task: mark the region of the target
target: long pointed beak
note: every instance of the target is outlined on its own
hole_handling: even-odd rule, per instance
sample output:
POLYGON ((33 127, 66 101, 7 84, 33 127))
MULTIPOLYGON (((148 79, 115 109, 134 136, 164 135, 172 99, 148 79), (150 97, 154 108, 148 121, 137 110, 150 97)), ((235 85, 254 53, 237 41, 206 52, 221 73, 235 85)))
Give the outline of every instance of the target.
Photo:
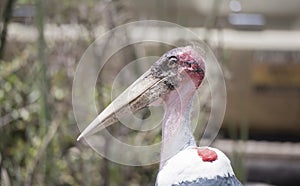
POLYGON ((139 110, 147 106, 171 90, 168 87, 165 83, 165 79, 157 78, 152 76, 151 70, 148 70, 138 79, 131 85, 110 104, 84 129, 77 139, 77 140, 95 133, 105 128, 118 121, 118 118, 123 117, 131 113, 139 110))

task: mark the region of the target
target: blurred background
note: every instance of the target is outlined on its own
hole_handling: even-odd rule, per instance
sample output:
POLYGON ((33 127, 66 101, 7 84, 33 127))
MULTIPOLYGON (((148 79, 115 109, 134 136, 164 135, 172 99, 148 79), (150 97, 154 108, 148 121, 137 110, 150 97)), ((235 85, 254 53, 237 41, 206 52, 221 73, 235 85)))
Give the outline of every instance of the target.
MULTIPOLYGON (((128 1, 112 0, 61 1, 55 0, 0 0, 0 156, 1 186, 27 185, 154 185, 159 165, 133 167, 116 164, 98 155, 83 142, 75 142, 79 133, 72 109, 72 83, 77 65, 86 48, 99 36, 117 26, 133 21, 154 19, 173 22, 191 30, 212 48, 222 67, 227 87, 227 106, 225 118, 219 135, 212 145, 223 150, 230 158, 236 173, 240 180, 247 185, 300 185, 300 10, 300 1, 296 0, 250 0, 185 0, 151 0, 128 1)), ((97 96, 98 107, 102 108, 110 102, 110 83, 120 68, 136 58, 151 55, 159 56, 171 48, 157 43, 129 45, 118 55, 114 56, 115 65, 104 68, 110 75, 98 79, 97 96)), ((145 29, 144 34, 155 32, 167 33, 170 38, 176 41, 182 40, 168 28, 145 29)), ((129 41, 132 34, 125 31, 123 37, 129 41)), ((160 140, 160 136, 155 136, 156 140, 160 140)))

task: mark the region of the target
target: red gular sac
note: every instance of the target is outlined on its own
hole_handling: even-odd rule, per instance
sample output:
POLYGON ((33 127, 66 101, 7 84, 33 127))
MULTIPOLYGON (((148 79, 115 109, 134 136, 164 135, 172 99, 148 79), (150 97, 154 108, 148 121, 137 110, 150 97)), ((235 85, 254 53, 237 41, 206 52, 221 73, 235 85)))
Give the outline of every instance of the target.
POLYGON ((214 151, 207 148, 200 148, 196 147, 195 149, 197 150, 198 156, 201 156, 203 161, 206 162, 212 162, 216 160, 217 158, 217 153, 214 151))

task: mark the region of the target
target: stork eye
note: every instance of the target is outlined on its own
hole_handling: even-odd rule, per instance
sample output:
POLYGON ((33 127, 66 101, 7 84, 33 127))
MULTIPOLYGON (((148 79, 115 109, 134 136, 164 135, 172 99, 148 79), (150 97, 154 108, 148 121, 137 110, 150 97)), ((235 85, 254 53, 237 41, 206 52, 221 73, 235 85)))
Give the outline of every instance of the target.
POLYGON ((173 67, 177 65, 178 59, 176 56, 170 56, 168 59, 168 65, 169 67, 173 67))

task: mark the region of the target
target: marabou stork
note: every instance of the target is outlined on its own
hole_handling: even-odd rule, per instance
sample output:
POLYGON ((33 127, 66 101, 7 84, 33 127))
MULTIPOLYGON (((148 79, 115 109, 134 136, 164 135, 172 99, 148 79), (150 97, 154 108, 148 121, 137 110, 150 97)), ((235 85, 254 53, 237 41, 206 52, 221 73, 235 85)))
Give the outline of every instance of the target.
POLYGON ((192 98, 204 78, 205 70, 205 63, 199 52, 192 46, 186 46, 173 49, 164 54, 160 59, 155 62, 150 69, 146 72, 121 94, 79 135, 78 140, 114 123, 117 121, 117 117, 123 116, 146 107, 151 104, 159 100, 164 103, 165 111, 162 127, 162 141, 160 170, 157 177, 156 184, 160 186, 175 185, 184 185, 223 186, 227 185, 238 186, 242 185, 235 176, 229 160, 224 153, 217 149, 209 147, 197 147, 191 130, 190 121, 190 114, 192 98))

